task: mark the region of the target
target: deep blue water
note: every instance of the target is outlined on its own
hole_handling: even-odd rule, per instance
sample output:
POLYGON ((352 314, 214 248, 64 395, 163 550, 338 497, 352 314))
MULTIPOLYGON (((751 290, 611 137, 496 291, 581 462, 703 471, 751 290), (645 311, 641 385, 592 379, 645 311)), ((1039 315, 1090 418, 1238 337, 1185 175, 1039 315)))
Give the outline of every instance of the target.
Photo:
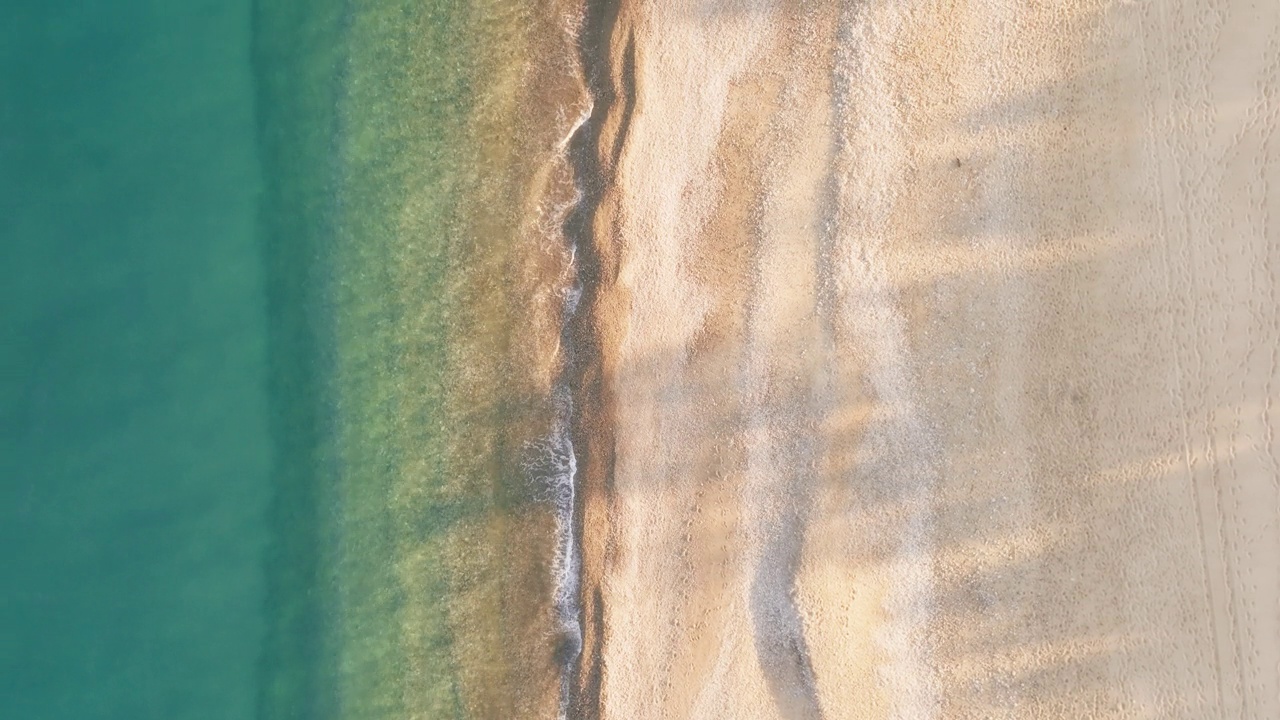
POLYGON ((260 177, 251 54, 251 9, 249 0, 9 0, 0 27, 0 649, 0 717, 25 720, 107 718, 247 718, 254 715, 267 621, 265 571, 273 446, 269 433, 267 295, 259 227, 260 177))

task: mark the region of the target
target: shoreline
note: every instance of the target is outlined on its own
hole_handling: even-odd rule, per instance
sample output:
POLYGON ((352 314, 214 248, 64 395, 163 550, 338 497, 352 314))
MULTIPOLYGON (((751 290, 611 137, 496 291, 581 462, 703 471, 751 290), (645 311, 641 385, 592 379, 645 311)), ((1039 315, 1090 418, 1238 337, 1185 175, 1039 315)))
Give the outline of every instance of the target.
MULTIPOLYGON (((315 565, 306 606, 277 613, 268 657, 316 660, 272 673, 260 704, 280 714, 301 696, 327 716, 655 718, 885 718, 1251 714, 1270 712, 1280 633, 1280 577, 1260 560, 1273 554, 1276 387, 1276 238, 1260 174, 1280 179, 1264 129, 1274 103, 1275 72, 1257 60, 1276 44, 1260 30, 1238 49, 1217 47, 1194 12, 1187 20, 1104 0, 1051 10, 946 0, 911 10, 876 4, 555 2, 542 14, 491 0, 481 9, 402 23, 375 6, 350 18, 339 105, 346 135, 325 140, 332 192, 343 192, 327 285, 311 287, 334 321, 313 348, 331 364, 305 380, 333 396, 311 421, 316 455, 338 467, 326 484, 313 465, 282 514, 314 512, 315 565), (288 634, 321 624, 305 645, 288 634)), ((315 222, 315 187, 289 198, 300 222, 315 222)))
POLYGON ((579 199, 564 224, 564 234, 570 242, 574 260, 578 296, 574 301, 575 310, 564 329, 566 344, 572 343, 572 353, 565 365, 565 383, 571 390, 576 411, 571 418, 571 433, 578 451, 576 488, 572 514, 578 577, 576 616, 579 634, 573 658, 564 666, 565 693, 562 700, 561 717, 594 718, 598 703, 599 647, 601 639, 599 596, 593 593, 589 603, 583 595, 592 585, 592 574, 598 566, 598 557, 588 557, 588 508, 608 484, 612 425, 601 366, 601 348, 595 320, 599 295, 606 271, 596 228, 601 201, 610 184, 611 165, 601 158, 601 142, 607 137, 618 95, 611 76, 614 47, 613 31, 623 0, 585 0, 577 47, 586 93, 592 105, 588 118, 572 135, 568 150, 579 199))

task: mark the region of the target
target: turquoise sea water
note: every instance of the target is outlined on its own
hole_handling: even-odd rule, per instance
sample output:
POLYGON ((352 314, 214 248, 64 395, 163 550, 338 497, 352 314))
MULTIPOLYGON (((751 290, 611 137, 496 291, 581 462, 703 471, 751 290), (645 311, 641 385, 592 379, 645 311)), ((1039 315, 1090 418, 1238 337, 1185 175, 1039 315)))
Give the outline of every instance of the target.
POLYGON ((564 43, 560 17, 521 0, 238 0, 229 2, 21 0, 0 29, 0 567, 0 716, 26 719, 544 717, 560 696, 550 604, 554 517, 529 477, 530 452, 546 434, 563 258, 540 248, 555 239, 521 236, 530 197, 560 138, 555 104, 577 91, 557 54, 533 62, 536 48, 564 43))
POLYGON ((268 318, 258 221, 260 189, 251 56, 251 7, 248 1, 11 0, 0 25, 0 599, 0 717, 27 720, 105 718, 246 718, 254 716, 265 626, 264 554, 268 545, 267 506, 272 494, 268 388, 268 318))

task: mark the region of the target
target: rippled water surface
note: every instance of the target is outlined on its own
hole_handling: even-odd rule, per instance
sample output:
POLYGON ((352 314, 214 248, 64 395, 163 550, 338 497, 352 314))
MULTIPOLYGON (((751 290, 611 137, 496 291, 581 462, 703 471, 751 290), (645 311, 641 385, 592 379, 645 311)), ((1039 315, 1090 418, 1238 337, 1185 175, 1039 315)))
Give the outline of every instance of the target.
POLYGON ((84 718, 248 718, 254 715, 265 626, 263 558, 269 535, 264 513, 271 490, 267 384, 268 331, 256 203, 263 184, 257 159, 249 2, 17 1, 7 3, 0 33, 0 524, 0 716, 29 720, 84 718))
POLYGON ((0 484, 4 566, 0 701, 15 718, 235 718, 514 717, 555 707, 564 657, 553 605, 558 534, 554 481, 559 329, 573 270, 559 228, 573 189, 563 159, 563 139, 582 109, 569 13, 546 2, 141 2, 114 3, 20 3, 5 26, 0 183, 2 250, 0 484))

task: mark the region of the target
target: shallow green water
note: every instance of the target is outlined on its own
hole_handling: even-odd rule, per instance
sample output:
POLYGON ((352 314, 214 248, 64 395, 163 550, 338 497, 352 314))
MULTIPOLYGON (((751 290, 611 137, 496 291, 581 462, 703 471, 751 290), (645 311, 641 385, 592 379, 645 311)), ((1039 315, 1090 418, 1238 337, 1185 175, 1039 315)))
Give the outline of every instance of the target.
POLYGON ((512 158, 521 141, 514 96, 531 20, 532 2, 376 1, 327 5, 265 0, 259 4, 256 55, 268 190, 266 209, 271 284, 282 313, 301 312, 295 323, 278 313, 277 397, 293 396, 276 439, 289 452, 277 475, 282 501, 277 504, 278 571, 273 572, 264 715, 296 718, 299 706, 330 717, 512 717, 543 713, 556 685, 547 633, 551 510, 534 502, 522 467, 526 444, 546 428, 535 421, 546 400, 528 387, 518 320, 520 270, 516 239, 530 167, 512 158))

